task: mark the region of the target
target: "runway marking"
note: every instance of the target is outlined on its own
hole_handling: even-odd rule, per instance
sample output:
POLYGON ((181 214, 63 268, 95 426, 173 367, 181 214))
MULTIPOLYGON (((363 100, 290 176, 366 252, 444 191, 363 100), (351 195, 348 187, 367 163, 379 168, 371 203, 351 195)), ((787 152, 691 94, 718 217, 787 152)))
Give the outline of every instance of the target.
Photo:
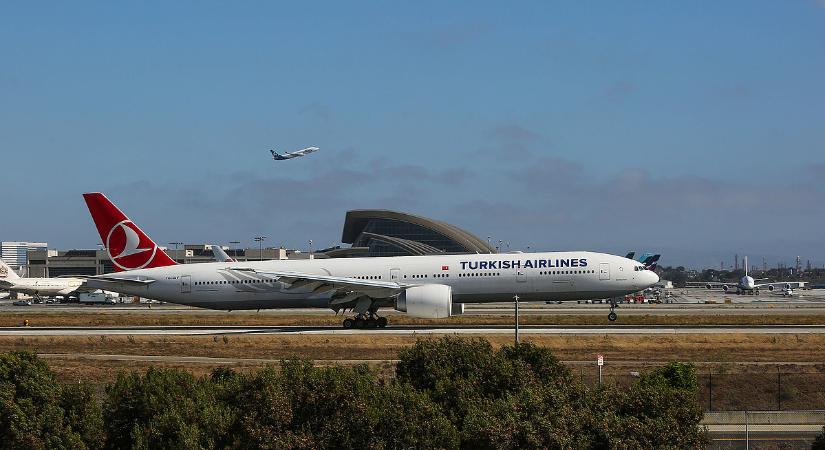
MULTIPOLYGON (((281 334, 304 335, 442 335, 496 335, 513 334, 513 326, 399 326, 382 329, 347 329, 325 326, 181 326, 155 327, 0 327, 0 336, 74 336, 97 335, 211 335, 234 334, 281 334)), ((522 326, 519 331, 524 335, 675 335, 698 334, 825 334, 825 326, 818 325, 770 326, 627 326, 616 325, 607 327, 591 326, 522 326)))

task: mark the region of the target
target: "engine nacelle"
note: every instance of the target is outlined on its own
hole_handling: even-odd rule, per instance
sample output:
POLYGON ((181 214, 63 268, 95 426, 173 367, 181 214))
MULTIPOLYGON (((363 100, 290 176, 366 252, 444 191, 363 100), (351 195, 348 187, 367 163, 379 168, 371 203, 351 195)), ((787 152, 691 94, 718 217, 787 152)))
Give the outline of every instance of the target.
POLYGON ((723 291, 726 292, 731 288, 726 284, 722 286, 723 291))
POLYGON ((775 290, 775 286, 773 285, 768 285, 768 287, 769 291, 773 292, 775 290))
POLYGON ((446 285, 438 284, 428 284, 428 285, 410 287, 400 294, 396 300, 395 309, 419 318, 447 318, 451 316, 452 296, 451 287, 446 285))
POLYGON ((713 286, 712 285, 708 283, 705 287, 709 290, 712 289, 713 286))
POLYGON ((791 290, 792 288, 792 286, 788 283, 787 282, 784 286, 784 289, 787 290, 791 290))

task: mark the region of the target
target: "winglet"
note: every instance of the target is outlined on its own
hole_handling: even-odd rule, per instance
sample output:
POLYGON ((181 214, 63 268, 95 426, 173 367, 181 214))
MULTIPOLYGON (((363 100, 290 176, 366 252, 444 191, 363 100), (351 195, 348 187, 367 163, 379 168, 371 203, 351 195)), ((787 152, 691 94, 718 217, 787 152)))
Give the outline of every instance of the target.
POLYGON ((20 279, 19 275, 9 266, 0 258, 0 280, 7 280, 20 279))

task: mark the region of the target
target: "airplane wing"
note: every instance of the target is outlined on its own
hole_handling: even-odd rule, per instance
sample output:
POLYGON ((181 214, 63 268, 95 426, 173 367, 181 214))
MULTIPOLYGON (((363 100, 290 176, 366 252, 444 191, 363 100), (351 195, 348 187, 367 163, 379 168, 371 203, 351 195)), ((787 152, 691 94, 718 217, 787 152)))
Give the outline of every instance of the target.
POLYGON ((345 277, 340 277, 292 272, 264 271, 250 268, 238 267, 231 267, 226 270, 254 273, 271 277, 280 282, 290 285, 287 290, 308 288, 317 293, 334 291, 331 305, 343 305, 354 302, 361 297, 368 297, 374 299, 386 299, 396 296, 412 285, 402 284, 393 281, 369 280, 345 277))
POLYGON ((807 284, 807 282, 772 282, 770 283, 760 283, 755 285, 756 288, 763 289, 767 289, 771 291, 775 290, 804 288, 807 284))
POLYGON ((735 282, 687 282, 687 287, 700 287, 708 289, 721 289, 726 291, 729 289, 735 289, 739 283, 735 282))
POLYGON ((98 276, 78 277, 79 278, 84 278, 87 280, 91 280, 104 282, 109 283, 122 283, 136 285, 147 285, 155 282, 155 280, 151 279, 134 278, 117 276, 103 275, 96 275, 98 276))
POLYGON ((15 284, 5 280, 0 280, 0 288, 10 288, 14 286, 14 285, 15 284))

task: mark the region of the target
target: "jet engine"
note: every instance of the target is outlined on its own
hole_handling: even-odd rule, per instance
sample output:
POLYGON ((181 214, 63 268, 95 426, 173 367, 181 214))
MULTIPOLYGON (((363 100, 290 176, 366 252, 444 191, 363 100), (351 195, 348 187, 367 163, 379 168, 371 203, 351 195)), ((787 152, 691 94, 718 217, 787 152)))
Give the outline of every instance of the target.
POLYGON ((712 285, 708 283, 705 287, 709 290, 712 289, 712 285))
POLYGON ((773 285, 768 285, 768 287, 769 291, 773 292, 775 290, 775 286, 773 285))
POLYGON ((724 292, 728 292, 728 291, 730 288, 731 287, 726 284, 722 286, 722 288, 724 292))
POLYGON ((451 316, 452 295, 450 286, 439 284, 428 284, 428 285, 410 287, 400 294, 396 300, 395 309, 419 318, 446 318, 451 316))

